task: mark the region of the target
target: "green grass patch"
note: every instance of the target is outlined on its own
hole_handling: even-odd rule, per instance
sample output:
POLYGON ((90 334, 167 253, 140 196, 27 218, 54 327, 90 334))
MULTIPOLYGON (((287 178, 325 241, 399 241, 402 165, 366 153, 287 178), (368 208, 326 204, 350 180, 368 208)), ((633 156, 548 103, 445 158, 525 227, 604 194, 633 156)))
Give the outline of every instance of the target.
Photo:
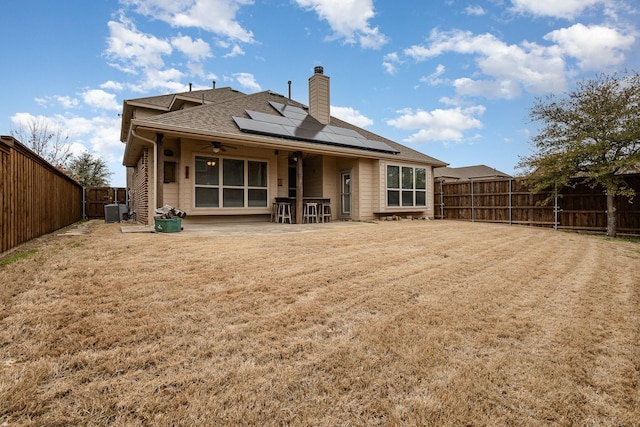
POLYGON ((3 266, 8 265, 25 258, 38 252, 37 249, 31 249, 26 251, 18 253, 11 255, 6 258, 2 259, 0 259, 0 266, 3 266))

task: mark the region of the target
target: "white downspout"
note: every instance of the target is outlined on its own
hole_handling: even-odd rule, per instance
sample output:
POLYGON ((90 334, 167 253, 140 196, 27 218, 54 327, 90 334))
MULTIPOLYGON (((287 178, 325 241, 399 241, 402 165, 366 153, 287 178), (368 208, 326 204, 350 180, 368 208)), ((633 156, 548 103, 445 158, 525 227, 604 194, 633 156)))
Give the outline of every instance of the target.
POLYGON ((153 198, 153 204, 151 208, 150 206, 149 213, 149 217, 152 218, 156 208, 157 206, 157 171, 158 167, 157 166, 158 152, 156 141, 143 137, 135 133, 135 131, 132 126, 131 131, 132 136, 141 140, 152 144, 154 148, 154 169, 153 190, 152 194, 153 198))

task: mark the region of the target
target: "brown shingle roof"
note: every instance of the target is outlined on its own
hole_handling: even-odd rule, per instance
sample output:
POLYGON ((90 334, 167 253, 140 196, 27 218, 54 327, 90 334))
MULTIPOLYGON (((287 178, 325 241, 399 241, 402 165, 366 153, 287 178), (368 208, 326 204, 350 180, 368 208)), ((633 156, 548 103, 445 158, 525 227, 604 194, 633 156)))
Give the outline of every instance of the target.
POLYGON ((464 181, 474 179, 510 178, 513 177, 512 176, 485 165, 476 165, 472 166, 454 168, 448 167, 439 167, 434 170, 434 176, 437 180, 439 178, 447 180, 453 180, 464 181))
POLYGON ((205 103, 210 102, 215 102, 245 95, 243 93, 228 87, 222 88, 190 91, 178 93, 133 99, 127 101, 128 103, 132 103, 138 105, 145 105, 162 109, 169 109, 174 104, 176 99, 190 100, 195 103, 201 102, 204 96, 205 103))
MULTIPOLYGON (((194 133, 219 133, 235 135, 247 135, 239 129, 232 116, 249 118, 247 110, 257 111, 278 116, 279 114, 268 102, 289 103, 299 108, 308 109, 303 104, 289 99, 283 96, 269 91, 265 91, 247 95, 237 92, 232 92, 219 96, 215 92, 216 90, 189 92, 185 95, 197 100, 198 92, 205 92, 205 100, 207 95, 211 95, 210 102, 202 105, 158 115, 141 120, 136 120, 136 124, 146 126, 168 126, 174 128, 188 129, 194 133)), ((343 121, 335 117, 331 117, 330 125, 353 130, 359 133, 367 139, 383 142, 399 152, 396 159, 430 164, 436 166, 445 166, 446 163, 368 131, 343 121)), ((164 97, 152 97, 153 99, 145 98, 145 102, 164 103, 168 102, 164 97)), ((283 138, 266 136, 267 139, 283 140, 283 138)))

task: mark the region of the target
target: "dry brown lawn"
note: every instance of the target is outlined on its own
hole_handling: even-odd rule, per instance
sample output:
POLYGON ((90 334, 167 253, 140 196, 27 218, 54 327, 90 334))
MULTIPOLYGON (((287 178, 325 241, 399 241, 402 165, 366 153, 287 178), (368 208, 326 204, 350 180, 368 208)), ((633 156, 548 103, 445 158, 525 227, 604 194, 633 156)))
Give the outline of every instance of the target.
POLYGON ((604 426, 640 426, 640 244, 550 230, 443 221, 414 221, 351 225, 305 233, 219 236, 176 234, 121 234, 119 224, 107 224, 91 221, 89 235, 70 237, 45 236, 2 256, 26 254, 0 268, 0 426, 111 425, 411 426, 415 425, 604 426))

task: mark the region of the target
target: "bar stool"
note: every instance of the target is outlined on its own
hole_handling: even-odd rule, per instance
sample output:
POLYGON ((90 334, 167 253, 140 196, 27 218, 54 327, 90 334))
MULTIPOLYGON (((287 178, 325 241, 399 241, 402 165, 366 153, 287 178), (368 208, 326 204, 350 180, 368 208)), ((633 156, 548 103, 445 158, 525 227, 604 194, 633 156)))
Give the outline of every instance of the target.
POLYGON ((303 223, 309 223, 313 222, 318 223, 318 208, 317 203, 306 203, 304 207, 303 218, 303 223))
POLYGON ((272 209, 271 211, 270 222, 277 222, 278 209, 278 205, 275 201, 273 204, 272 202, 272 209))
POLYGON ((331 222, 332 218, 331 208, 331 204, 326 203, 322 205, 322 206, 320 214, 321 220, 323 223, 326 222, 331 222))
POLYGON ((280 202, 278 203, 277 204, 277 215, 276 222, 278 222, 285 223, 287 219, 290 225, 292 223, 291 214, 291 207, 290 203, 280 202))

